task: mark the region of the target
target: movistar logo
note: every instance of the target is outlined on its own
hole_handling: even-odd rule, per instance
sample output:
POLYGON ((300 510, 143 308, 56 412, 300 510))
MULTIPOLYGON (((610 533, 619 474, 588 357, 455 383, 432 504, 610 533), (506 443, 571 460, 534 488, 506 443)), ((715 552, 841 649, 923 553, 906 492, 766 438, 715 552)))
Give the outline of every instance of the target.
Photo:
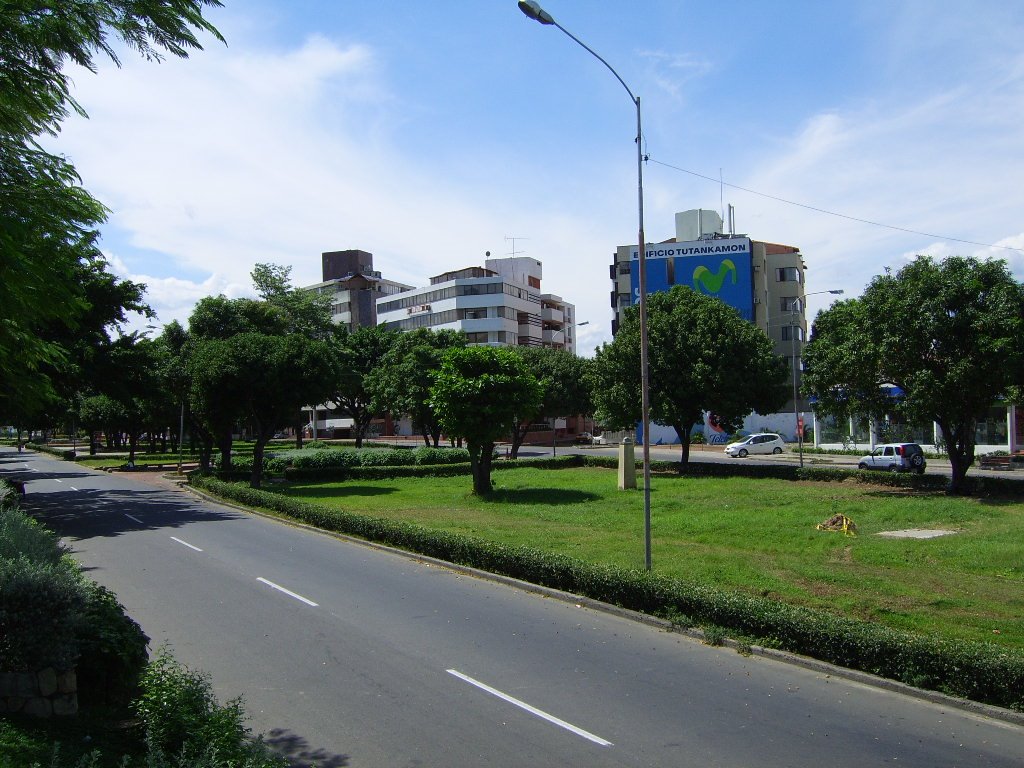
POLYGON ((698 266, 693 273, 693 283, 695 288, 703 287, 708 293, 717 294, 721 289, 727 276, 731 274, 731 283, 735 285, 737 281, 737 269, 733 261, 729 259, 723 259, 717 274, 713 273, 705 266, 698 266))

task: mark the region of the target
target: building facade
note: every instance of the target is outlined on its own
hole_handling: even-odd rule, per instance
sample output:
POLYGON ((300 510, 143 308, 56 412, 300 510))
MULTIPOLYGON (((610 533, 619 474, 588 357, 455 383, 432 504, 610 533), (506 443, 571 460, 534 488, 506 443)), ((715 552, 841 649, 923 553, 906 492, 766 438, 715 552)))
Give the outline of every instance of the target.
MULTIPOLYGON (((736 232, 731 225, 726 233, 721 215, 711 210, 690 210, 675 214, 675 238, 646 245, 647 294, 668 290, 674 285, 686 285, 708 295, 715 296, 736 309, 743 318, 761 328, 773 343, 775 353, 787 360, 795 391, 799 391, 802 348, 807 336, 805 289, 806 264, 798 247, 758 241, 736 232)), ((612 332, 616 333, 626 309, 639 303, 639 265, 637 244, 618 246, 610 270, 613 286, 610 299, 613 311, 612 332)), ((802 397, 794 404, 792 396, 783 413, 764 416, 753 414, 743 428, 752 431, 774 431, 796 437, 795 414, 808 410, 808 405, 802 397)), ((678 440, 673 433, 657 432, 652 427, 652 438, 670 442, 678 440)), ((706 435, 710 441, 718 441, 712 425, 707 425, 706 435)))
POLYGON ((501 346, 538 346, 558 348, 575 352, 575 307, 558 296, 541 292, 542 262, 526 257, 486 258, 484 267, 469 267, 430 277, 430 287, 410 289, 377 299, 377 322, 393 330, 409 330, 423 328, 460 330, 466 333, 470 344, 501 346))
POLYGON ((374 270, 372 253, 360 250, 353 249, 322 253, 322 282, 305 287, 309 290, 330 295, 332 320, 353 330, 357 327, 377 325, 377 303, 379 298, 410 290, 411 286, 383 279, 380 272, 374 270))

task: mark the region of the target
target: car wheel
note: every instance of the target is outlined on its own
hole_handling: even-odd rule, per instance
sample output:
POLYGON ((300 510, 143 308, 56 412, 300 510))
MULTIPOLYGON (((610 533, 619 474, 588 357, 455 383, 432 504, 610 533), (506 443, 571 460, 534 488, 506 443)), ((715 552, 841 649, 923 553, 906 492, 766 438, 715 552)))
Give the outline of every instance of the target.
POLYGON ((858 468, 861 470, 866 470, 868 469, 868 465, 866 463, 862 462, 858 464, 858 468))
POLYGON ((783 452, 782 448, 777 446, 773 450, 773 454, 777 455, 782 453, 783 452))
POLYGON ((740 449, 737 454, 739 458, 744 458, 748 455, 748 451, 745 449, 740 449))
POLYGON ((890 466, 889 464, 889 471, 894 473, 898 473, 900 468, 899 467, 899 466, 895 464, 891 464, 890 466))

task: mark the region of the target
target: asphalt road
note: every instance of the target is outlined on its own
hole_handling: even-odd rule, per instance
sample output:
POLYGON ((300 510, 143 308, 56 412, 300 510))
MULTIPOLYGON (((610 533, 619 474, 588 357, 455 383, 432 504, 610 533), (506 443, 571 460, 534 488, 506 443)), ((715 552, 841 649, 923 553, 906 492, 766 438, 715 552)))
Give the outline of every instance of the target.
POLYGON ((42 455, 0 451, 0 476, 27 480, 26 508, 59 530, 93 579, 113 589, 156 644, 169 643, 180 660, 209 672, 222 700, 242 694, 254 728, 300 765, 355 766, 774 766, 1024 766, 1024 728, 759 657, 749 658, 622 618, 458 573, 411 558, 347 542, 205 502, 123 476, 90 471, 42 455))

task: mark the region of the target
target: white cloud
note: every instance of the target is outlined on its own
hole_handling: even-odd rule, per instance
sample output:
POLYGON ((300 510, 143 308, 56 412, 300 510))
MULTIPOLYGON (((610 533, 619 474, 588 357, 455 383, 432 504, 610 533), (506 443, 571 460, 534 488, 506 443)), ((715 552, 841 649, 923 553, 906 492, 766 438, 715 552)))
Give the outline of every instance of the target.
MULTIPOLYGON (((114 211, 104 241, 120 275, 149 284, 148 298, 163 320, 185 318, 195 300, 209 294, 248 295, 252 265, 260 261, 291 265, 298 285, 320 281, 320 252, 346 248, 368 249, 386 277, 418 285, 440 271, 482 263, 485 250, 497 256, 507 253, 506 235, 523 236, 516 248, 544 262, 544 288, 577 305, 581 352, 611 338, 608 267, 615 246, 636 238, 636 173, 628 111, 614 121, 620 144, 581 147, 570 158, 515 144, 515 137, 483 137, 483 146, 454 146, 445 135, 421 133, 415 117, 430 112, 472 125, 473 112, 489 105, 417 102, 423 74, 406 83, 395 77, 386 49, 314 35, 288 49, 248 43, 236 28, 229 48, 213 45, 189 59, 154 65, 125 54, 122 68, 76 75, 76 94, 92 118, 69 121, 56 146, 74 161, 89 188, 114 211)), ((898 88, 854 101, 833 93, 789 135, 769 110, 730 128, 729 135, 758 146, 737 149, 751 164, 724 179, 773 195, 874 221, 965 240, 1021 245, 1019 211, 1024 209, 1024 162, 1019 127, 1024 121, 1024 57, 1000 54, 1001 67, 981 68, 933 91, 898 88)), ((736 203, 739 229, 757 239, 799 245, 808 259, 810 291, 841 288, 856 296, 871 277, 916 252, 981 253, 984 249, 862 224, 728 189, 724 202, 736 203)), ((707 182, 647 167, 646 226, 650 241, 672 235, 674 211, 715 206, 718 190, 707 182)), ((650 82, 633 85, 649 93, 651 82, 671 94, 684 82, 714 73, 710 65, 691 56, 644 52, 650 82)), ((677 110, 659 110, 654 98, 643 116, 652 136, 676 137, 677 144, 654 148, 665 163, 692 155, 677 110)), ((697 154, 706 167, 677 163, 713 175, 734 149, 725 143, 697 154)), ((1024 274, 1021 254, 998 249, 1019 274, 1024 274)), ((557 134, 565 113, 543 115, 557 134)))

